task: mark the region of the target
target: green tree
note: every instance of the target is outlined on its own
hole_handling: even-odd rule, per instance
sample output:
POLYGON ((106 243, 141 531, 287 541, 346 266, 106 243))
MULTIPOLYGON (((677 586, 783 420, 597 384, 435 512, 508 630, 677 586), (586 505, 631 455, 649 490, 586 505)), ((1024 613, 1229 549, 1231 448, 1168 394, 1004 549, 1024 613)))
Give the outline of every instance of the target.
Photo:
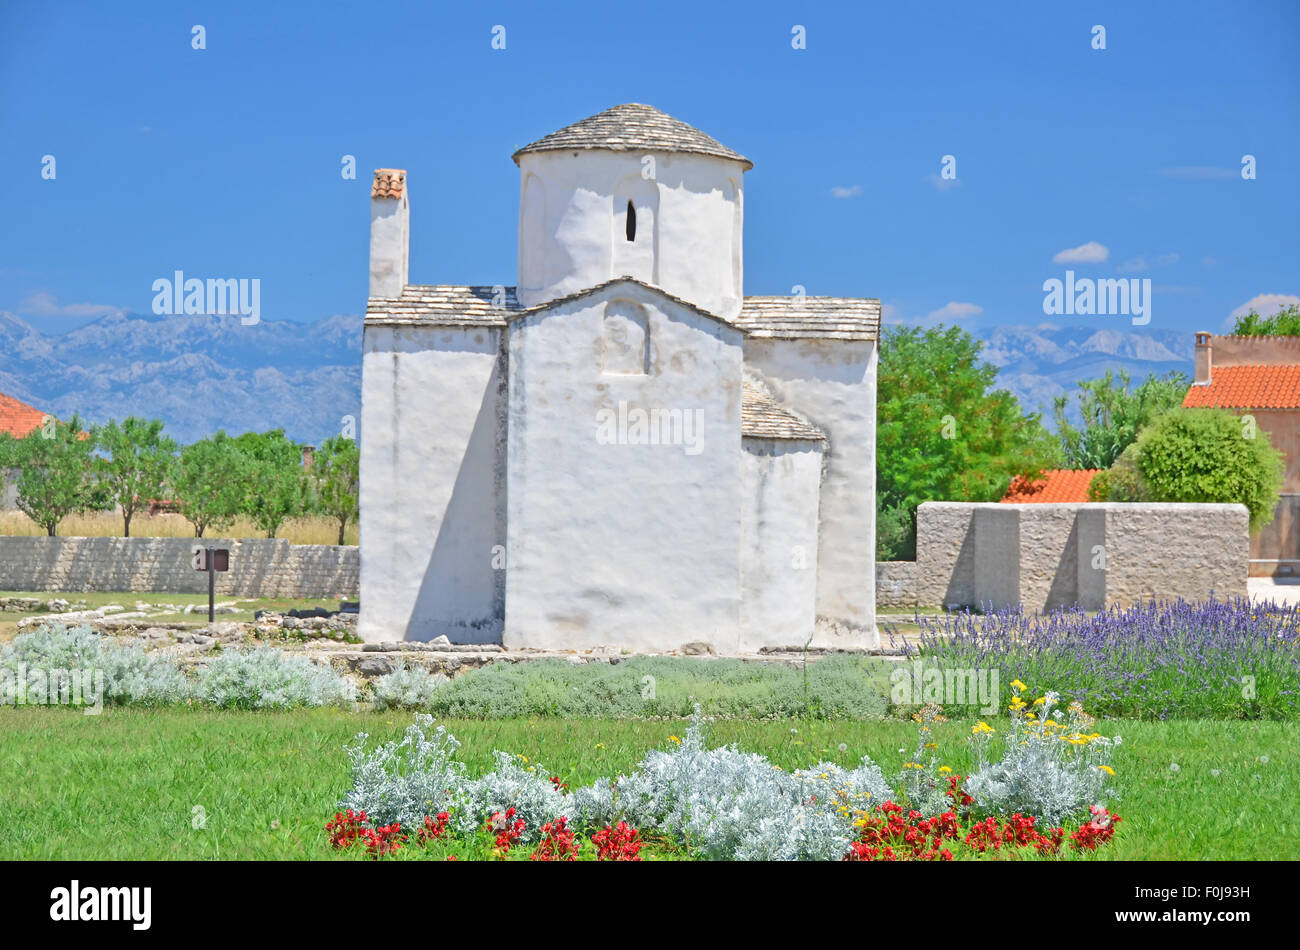
POLYGON ((1300 306, 1292 304, 1266 319, 1253 310, 1238 319, 1232 331, 1233 335, 1250 336, 1300 336, 1300 306))
POLYGON ((1282 454, 1272 446, 1267 433, 1225 409, 1173 409, 1142 432, 1137 441, 1134 461, 1152 501, 1241 503, 1250 512, 1250 528, 1252 532, 1271 522, 1285 472, 1282 454))
POLYGON ((177 446, 176 442, 162 433, 164 423, 159 419, 145 420, 131 416, 119 423, 115 420, 92 430, 98 448, 107 455, 96 459, 95 467, 99 482, 108 492, 119 508, 124 520, 124 536, 129 537, 132 517, 141 505, 152 499, 162 498, 177 446))
POLYGON ((1054 413, 1065 459, 1068 467, 1080 469, 1109 469, 1126 448, 1136 440, 1140 430, 1162 414, 1181 405, 1189 384, 1188 377, 1176 371, 1160 377, 1150 376, 1135 388, 1130 388, 1131 376, 1122 369, 1117 377, 1109 368, 1101 379, 1079 382, 1076 397, 1081 425, 1077 427, 1070 421, 1068 410, 1070 399, 1065 395, 1054 400, 1054 413))
POLYGON ((79 417, 74 415, 67 423, 47 416, 45 423, 20 439, 6 438, 0 448, 0 467, 17 470, 17 507, 52 536, 56 536, 58 523, 71 513, 103 509, 111 506, 106 493, 93 478, 94 439, 83 430, 79 417))
POLYGON ((334 436, 324 441, 314 454, 310 471, 315 510, 339 523, 338 544, 343 545, 347 522, 357 519, 359 511, 359 448, 355 441, 342 436, 334 436))
POLYGON ((937 327, 928 329, 889 327, 883 333, 878 374, 877 488, 881 509, 906 508, 914 524, 916 506, 928 500, 994 501, 1002 497, 1014 476, 1037 477, 1043 468, 1058 465, 1061 454, 1056 441, 1043 427, 1039 413, 1024 415, 1015 397, 1006 389, 992 389, 998 369, 979 359, 981 343, 961 327, 937 327))
POLYGON ((231 524, 242 511, 250 477, 250 463, 235 440, 221 430, 214 435, 184 447, 175 461, 170 478, 171 491, 183 514, 195 528, 195 537, 202 537, 209 528, 221 529, 231 524))
POLYGON ((234 440, 248 460, 248 479, 241 510, 272 538, 286 519, 304 514, 310 507, 310 488, 302 464, 302 447, 287 438, 282 430, 277 429, 262 433, 245 433, 234 440))

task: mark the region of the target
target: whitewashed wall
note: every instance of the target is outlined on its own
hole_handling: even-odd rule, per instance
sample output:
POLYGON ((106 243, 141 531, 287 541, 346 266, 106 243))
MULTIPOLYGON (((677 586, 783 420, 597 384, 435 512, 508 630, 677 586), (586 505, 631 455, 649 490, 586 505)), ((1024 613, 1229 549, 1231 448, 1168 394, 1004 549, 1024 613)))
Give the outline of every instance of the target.
POLYGON ((504 381, 500 330, 488 329, 366 327, 364 334, 360 514, 361 582, 364 596, 358 634, 365 640, 427 640, 443 634, 456 642, 499 642, 503 612, 504 579, 493 567, 493 545, 504 545, 504 381))
POLYGON ((873 341, 749 339, 744 342, 745 364, 760 374, 778 402, 809 419, 828 436, 825 473, 821 489, 817 608, 819 632, 812 643, 819 646, 877 647, 880 641, 875 621, 875 441, 877 352, 873 341))
POLYGON ((756 651, 763 647, 802 646, 814 632, 816 612, 818 524, 818 496, 823 459, 820 442, 744 438, 742 465, 742 616, 741 650, 756 651))
POLYGON ((742 345, 740 332, 634 284, 621 281, 600 292, 513 320, 509 329, 508 546, 505 646, 581 649, 607 645, 635 651, 667 650, 695 640, 711 641, 720 652, 739 649, 741 472, 740 419, 742 345), (693 455, 682 445, 600 444, 597 438, 600 409, 617 412, 620 402, 631 408, 701 411, 702 439, 693 455), (642 306, 649 331, 647 373, 605 373, 605 311, 612 302, 615 313, 642 306))
POLYGON ((743 292, 743 164, 730 160, 687 154, 594 151, 526 153, 520 157, 521 183, 518 296, 526 308, 597 285, 613 277, 628 275, 655 285, 714 314, 728 318, 739 314, 743 292), (626 242, 626 206, 631 199, 638 214, 635 247, 626 242), (643 178, 645 154, 652 156, 654 179, 643 178))

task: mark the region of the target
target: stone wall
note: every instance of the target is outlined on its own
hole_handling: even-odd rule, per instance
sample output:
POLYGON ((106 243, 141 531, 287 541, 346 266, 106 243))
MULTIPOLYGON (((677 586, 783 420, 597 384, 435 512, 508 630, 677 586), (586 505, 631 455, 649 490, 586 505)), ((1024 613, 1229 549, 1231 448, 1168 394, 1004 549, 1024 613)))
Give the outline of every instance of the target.
POLYGON ((207 591, 207 574, 193 570, 192 559, 196 544, 230 549, 230 571, 216 574, 216 593, 221 596, 332 598, 338 596, 354 597, 359 590, 359 555, 356 546, 294 545, 283 539, 231 539, 72 537, 0 537, 0 590, 36 590, 56 592, 94 591, 200 593, 207 591))
POLYGON ((1028 611, 1078 606, 1090 609, 1157 598, 1194 598, 1246 596, 1249 552, 1248 512, 1241 504, 1024 504, 933 502, 920 505, 918 516, 916 596, 921 605, 996 607, 1022 603, 1028 611))
POLYGON ((877 562, 875 566, 876 588, 876 602, 877 610, 881 607, 913 607, 918 604, 917 591, 917 566, 915 561, 893 561, 889 562, 877 562))

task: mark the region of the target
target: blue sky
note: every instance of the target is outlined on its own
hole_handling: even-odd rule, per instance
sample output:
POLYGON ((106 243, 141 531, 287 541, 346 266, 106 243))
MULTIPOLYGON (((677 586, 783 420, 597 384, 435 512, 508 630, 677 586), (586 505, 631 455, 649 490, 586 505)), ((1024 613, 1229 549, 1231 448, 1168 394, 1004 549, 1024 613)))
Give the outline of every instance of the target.
MULTIPOLYGON (((1151 278, 1153 329, 1221 329, 1232 310, 1260 295, 1300 293, 1296 223, 1300 216, 1300 2, 884 4, 336 3, 6 3, 0 5, 0 306, 49 331, 70 328, 115 308, 148 313, 159 276, 259 277, 262 319, 311 320, 365 309, 369 170, 383 165, 408 168, 412 202, 411 279, 423 283, 514 283, 519 175, 509 156, 515 147, 619 102, 645 101, 705 131, 756 162, 746 177, 745 290, 757 294, 807 293, 881 297, 890 316, 911 322, 949 318, 978 326, 1043 323, 1043 282, 1072 267, 1079 276, 1151 278), (1064 265, 1053 257, 1092 243, 1106 248, 1104 259, 1064 265), (956 184, 939 177, 943 155, 956 157, 956 184), (1242 155, 1256 156, 1257 179, 1241 179, 1242 155), (344 155, 357 158, 356 180, 339 175, 344 155), (506 50, 492 50, 492 27, 506 27, 506 50), (1106 50, 1092 49, 1092 26, 1106 27, 1106 50), (195 23, 206 29, 206 50, 190 48, 195 23), (807 49, 792 49, 793 26, 806 27, 807 49), (44 155, 55 156, 56 179, 41 178, 44 155)), ((1129 318, 1111 315, 1079 321, 1129 330, 1129 318)))

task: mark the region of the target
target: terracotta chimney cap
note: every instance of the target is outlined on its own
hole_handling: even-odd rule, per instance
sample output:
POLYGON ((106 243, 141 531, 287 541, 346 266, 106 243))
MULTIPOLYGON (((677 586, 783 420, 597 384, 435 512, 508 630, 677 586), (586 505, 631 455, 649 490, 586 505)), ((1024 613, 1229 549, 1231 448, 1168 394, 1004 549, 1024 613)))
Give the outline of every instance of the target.
POLYGON ((375 169, 371 198, 388 198, 401 199, 405 190, 406 171, 402 169, 375 169))

